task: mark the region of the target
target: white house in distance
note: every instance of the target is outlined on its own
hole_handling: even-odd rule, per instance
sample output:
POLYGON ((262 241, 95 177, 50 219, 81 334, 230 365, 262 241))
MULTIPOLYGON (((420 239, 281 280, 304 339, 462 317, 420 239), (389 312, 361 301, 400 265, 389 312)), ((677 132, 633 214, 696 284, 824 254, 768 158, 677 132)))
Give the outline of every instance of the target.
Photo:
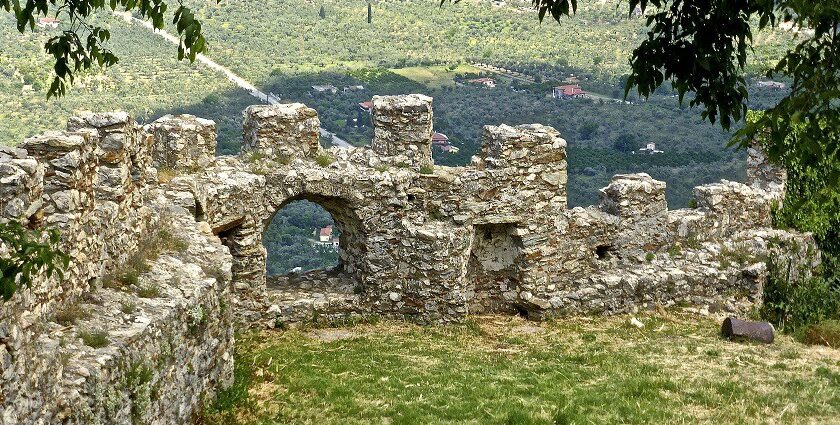
POLYGON ((656 144, 653 142, 648 142, 645 147, 640 148, 637 152, 633 152, 634 154, 638 152, 640 154, 657 154, 664 153, 664 151, 656 149, 656 144))
POLYGON ((434 132, 432 138, 432 147, 439 149, 443 152, 450 153, 456 153, 460 150, 458 148, 450 144, 448 136, 442 133, 434 132))
POLYGON ((494 88, 496 87, 496 83, 494 79, 486 77, 482 77, 482 78, 471 79, 467 81, 470 83, 479 84, 481 84, 488 88, 494 88))
POLYGON ((326 93, 328 92, 332 94, 336 94, 338 90, 338 88, 332 85, 314 85, 310 87, 317 93, 326 93))
POLYGON ((759 81, 755 83, 757 87, 766 88, 777 90, 782 90, 786 88, 785 84, 781 82, 771 81, 759 81))
POLYGON ((316 244, 325 247, 329 247, 338 248, 341 239, 333 234, 333 225, 326 226, 328 227, 321 228, 317 230, 318 238, 316 244))
POLYGON ((359 107, 361 111, 371 114, 373 106, 372 101, 364 101, 366 102, 362 102, 358 103, 358 107, 359 107))
POLYGON ((38 19, 36 25, 41 28, 48 29, 46 28, 53 29, 57 29, 61 21, 57 19, 48 17, 43 17, 38 19))
POLYGON ((553 88, 553 97, 556 99, 572 99, 581 98, 585 97, 586 93, 579 85, 573 84, 569 84, 558 86, 553 88))

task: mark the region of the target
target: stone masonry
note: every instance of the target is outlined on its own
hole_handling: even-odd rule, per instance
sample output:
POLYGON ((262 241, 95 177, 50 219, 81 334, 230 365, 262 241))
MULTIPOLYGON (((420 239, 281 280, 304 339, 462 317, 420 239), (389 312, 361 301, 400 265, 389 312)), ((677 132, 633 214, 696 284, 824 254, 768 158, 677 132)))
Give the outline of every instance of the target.
POLYGON ((431 98, 420 95, 374 97, 375 136, 370 148, 334 148, 323 151, 331 162, 312 160, 314 137, 299 134, 316 119, 300 105, 260 106, 245 110, 246 140, 257 131, 261 154, 219 158, 203 172, 176 178, 186 200, 231 249, 237 320, 248 326, 268 326, 372 314, 405 318, 422 322, 444 322, 483 312, 515 312, 532 317, 580 313, 620 313, 643 308, 689 304, 703 308, 742 311, 760 300, 768 255, 790 257, 805 268, 820 261, 810 235, 771 229, 770 206, 781 198, 780 185, 767 186, 762 176, 775 172, 765 161, 752 161, 749 168, 762 168, 750 185, 725 181, 695 188, 696 208, 668 210, 664 183, 644 174, 615 176, 601 192, 601 205, 567 209, 566 143, 555 129, 541 125, 487 126, 481 153, 466 167, 434 167, 428 147, 432 118, 431 98), (262 234, 276 212, 289 202, 301 199, 315 201, 331 213, 342 234, 339 267, 328 273, 307 273, 267 279, 262 234))
MULTIPOLYGON (((195 221, 193 213, 178 205, 177 193, 157 183, 152 165, 152 145, 167 147, 172 133, 145 134, 126 113, 91 114, 71 118, 66 132, 49 132, 23 141, 19 149, 0 149, 0 220, 17 219, 28 226, 56 228, 61 234, 60 249, 72 258, 63 276, 40 277, 29 288, 20 288, 10 300, 0 304, 0 424, 46 424, 187 423, 197 410, 231 379, 233 331, 230 303, 231 254, 205 223, 195 221), (143 256, 164 238, 181 248, 152 257, 143 256), (85 336, 100 335, 103 345, 85 342, 85 336), (142 261, 145 265, 131 270, 126 266, 142 261)), ((193 120, 180 119, 174 133, 184 136, 195 129, 193 120)), ((160 158, 183 153, 180 147, 173 153, 161 153, 160 158)), ((196 151, 189 152, 191 162, 201 155, 196 151)), ((6 247, 0 244, 0 255, 7 255, 6 247)))
POLYGON ((566 143, 557 130, 539 124, 486 126, 481 152, 465 167, 434 166, 431 156, 432 98, 420 95, 374 97, 372 147, 323 149, 320 145, 318 113, 302 104, 250 106, 243 114, 243 150, 236 156, 211 157, 215 147, 215 123, 187 115, 167 116, 141 128, 125 113, 87 113, 71 119, 66 130, 29 138, 18 148, 0 148, 0 220, 15 219, 33 228, 50 227, 62 232, 61 249, 73 258, 63 277, 42 277, 0 306, 0 424, 188 423, 217 391, 231 382, 234 327, 273 327, 377 315, 428 323, 451 322, 479 312, 519 314, 533 319, 568 314, 613 314, 657 307, 690 306, 696 310, 742 312, 761 301, 769 260, 788 262, 800 277, 820 262, 812 236, 771 227, 770 208, 783 199, 784 174, 769 164, 758 149, 750 150, 748 184, 727 181, 695 187, 696 208, 668 210, 664 183, 646 174, 616 175, 602 191, 599 205, 568 209, 566 143), (335 269, 267 278, 263 233, 276 213, 290 202, 303 199, 318 203, 330 213, 341 232, 340 263, 335 269), (92 331, 105 336, 105 345, 89 343, 92 331))

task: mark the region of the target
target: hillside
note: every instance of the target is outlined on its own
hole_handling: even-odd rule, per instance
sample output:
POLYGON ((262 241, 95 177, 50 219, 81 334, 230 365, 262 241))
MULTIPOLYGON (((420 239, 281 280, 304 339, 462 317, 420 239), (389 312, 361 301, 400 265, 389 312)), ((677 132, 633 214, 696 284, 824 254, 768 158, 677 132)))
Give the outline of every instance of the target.
MULTIPOLYGON (((464 165, 480 147, 482 126, 490 124, 542 123, 557 128, 569 144, 569 204, 575 206, 597 203, 597 193, 615 173, 645 172, 668 183, 667 198, 673 209, 688 205, 692 187, 722 179, 743 180, 743 153, 724 148, 730 135, 700 119, 699 111, 681 107, 667 89, 645 103, 631 96, 632 104, 598 100, 621 97, 630 49, 645 33, 643 17, 625 17, 612 2, 582 2, 578 16, 560 23, 539 23, 528 2, 495 3, 480 1, 445 4, 427 0, 392 0, 373 3, 371 24, 366 23, 367 3, 353 0, 305 1, 223 2, 188 0, 204 24, 213 59, 284 101, 302 102, 318 110, 323 127, 356 145, 366 144, 372 135, 368 117, 356 106, 376 95, 420 92, 434 97, 435 129, 448 135, 458 154, 435 152, 438 165, 464 165), (571 77, 595 98, 560 101, 551 98, 551 88, 571 77), (509 78, 470 66, 477 61, 524 73, 527 78, 509 78), (494 90, 464 82, 469 77, 488 76, 498 81, 494 90), (651 156, 629 153, 652 141, 665 153, 651 156), (313 95, 311 86, 327 84, 340 88, 337 94, 313 95), (355 85, 364 85, 364 90, 340 90, 355 85), (317 16, 322 5, 326 17, 317 16)), ((241 110, 258 101, 206 66, 175 61, 175 48, 142 27, 107 14, 98 18, 113 32, 112 50, 121 58, 118 67, 81 76, 66 98, 47 101, 44 94, 49 83, 49 58, 37 52, 51 33, 17 34, 9 17, 0 18, 0 73, 9 78, 0 79, 0 144, 12 144, 45 130, 60 128, 68 116, 82 110, 127 110, 141 121, 149 121, 168 113, 189 113, 217 121, 220 154, 238 153, 241 136, 241 110)), ((756 49, 750 59, 750 73, 756 75, 794 39, 787 33, 758 34, 756 49)), ((754 89, 753 106, 759 108, 775 104, 782 92, 754 89)), ((312 232, 308 227, 292 232, 270 231, 267 244, 281 247, 281 236, 312 232)), ((285 248, 299 253, 306 249, 302 242, 285 248)))

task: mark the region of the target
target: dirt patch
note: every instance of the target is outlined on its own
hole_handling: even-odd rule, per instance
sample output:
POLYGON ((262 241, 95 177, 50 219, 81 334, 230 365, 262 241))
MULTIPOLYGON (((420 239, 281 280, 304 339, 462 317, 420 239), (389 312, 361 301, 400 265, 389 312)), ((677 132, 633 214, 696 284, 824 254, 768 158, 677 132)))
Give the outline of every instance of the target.
POLYGON ((531 324, 525 324, 523 325, 515 326, 510 329, 510 333, 514 335, 536 335, 545 333, 547 331, 542 327, 531 324))
POLYGON ((356 334, 350 330, 344 329, 331 329, 315 329, 306 333, 307 337, 324 342, 331 342, 355 338, 356 334))

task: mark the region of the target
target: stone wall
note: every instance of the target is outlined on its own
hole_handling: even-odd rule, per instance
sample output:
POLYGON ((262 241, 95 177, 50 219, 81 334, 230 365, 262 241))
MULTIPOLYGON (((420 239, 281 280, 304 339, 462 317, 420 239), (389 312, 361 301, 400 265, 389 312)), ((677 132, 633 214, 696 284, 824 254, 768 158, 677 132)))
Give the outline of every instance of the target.
POLYGON ((189 116, 167 116, 141 129, 126 113, 85 114, 71 119, 66 130, 26 139, 20 149, 0 148, 0 220, 16 219, 31 227, 49 227, 61 230, 61 248, 74 259, 63 277, 41 278, 0 306, 0 423, 186 423, 232 376, 233 325, 265 327, 373 315, 404 318, 422 323, 456 321, 475 313, 517 313, 531 318, 580 313, 612 314, 662 306, 689 305, 696 310, 742 312, 761 301, 769 257, 789 262, 796 276, 809 273, 820 261, 811 235, 771 228, 770 207, 783 200, 784 176, 756 150, 750 152, 748 184, 724 181, 695 188, 695 208, 668 210, 664 183, 645 174, 617 175, 602 190, 599 206, 567 208, 566 143, 555 129, 537 124, 485 126, 482 151, 465 167, 434 166, 431 159, 432 99, 421 95, 374 97, 374 137, 370 148, 321 148, 317 112, 301 104, 252 106, 245 110, 241 155, 210 158, 215 148, 214 123, 189 116), (303 199, 318 203, 331 213, 342 235, 338 268, 267 279, 262 235, 276 212, 290 202, 303 199), (106 343, 96 349, 81 337, 95 331, 106 343))
POLYGON ((0 304, 0 424, 101 423, 185 423, 221 385, 229 381, 232 368, 232 315, 224 306, 229 303, 230 253, 208 226, 198 224, 190 210, 177 205, 179 190, 157 184, 155 168, 151 167, 153 143, 166 136, 145 134, 129 116, 123 113, 86 114, 70 119, 66 132, 51 132, 25 140, 18 149, 3 148, 0 155, 0 220, 16 219, 31 227, 47 227, 61 231, 60 247, 72 260, 62 276, 38 277, 29 288, 20 288, 11 299, 0 304), (138 262, 146 252, 157 248, 145 242, 165 229, 169 238, 187 246, 184 251, 147 259, 138 274, 125 278, 127 263, 138 262), (85 344, 82 335, 99 334, 107 343, 97 349, 85 344))
POLYGON ((423 95, 415 94, 403 96, 374 96, 372 100, 373 107, 372 114, 372 119, 374 127, 374 136, 370 146, 374 152, 383 158, 394 164, 405 164, 405 166, 420 167, 432 165, 431 147, 433 122, 432 111, 432 98, 423 95))
POLYGON ((209 165, 214 160, 216 145, 216 122, 195 117, 191 115, 167 115, 144 127, 144 131, 154 142, 152 163, 157 168, 180 172, 198 170, 209 165))
MULTIPOLYGON (((295 133, 315 120, 310 114, 288 114, 260 140, 271 140, 271 152, 283 152, 282 156, 244 154, 220 158, 204 172, 182 177, 181 185, 192 192, 196 209, 231 249, 237 315, 247 325, 273 325, 316 318, 369 314, 405 317, 422 322, 455 321, 472 312, 517 312, 535 317, 574 313, 615 313, 661 305, 689 304, 723 306, 737 312, 760 299, 763 258, 773 249, 808 265, 819 261, 818 255, 809 257, 783 247, 814 245, 809 235, 792 232, 773 233, 772 240, 783 249, 760 243, 770 230, 770 205, 781 197, 779 186, 722 182, 696 188, 696 208, 669 210, 665 198, 665 184, 645 174, 617 175, 601 193, 601 204, 586 208, 567 209, 566 143, 555 129, 540 125, 486 126, 482 151, 467 167, 433 167, 425 149, 431 130, 431 99, 420 95, 378 97, 374 99, 375 136, 370 148, 333 148, 324 151, 332 162, 316 161, 310 152, 319 151, 295 133), (289 202, 300 198, 318 203, 331 213, 343 235, 340 266, 324 281, 324 274, 296 275, 266 280, 262 233, 276 212, 289 202)), ((276 111, 303 110, 301 105, 251 107, 246 112, 246 128, 252 123, 272 121, 276 111)), ((768 173, 751 173, 761 180, 768 173)))

